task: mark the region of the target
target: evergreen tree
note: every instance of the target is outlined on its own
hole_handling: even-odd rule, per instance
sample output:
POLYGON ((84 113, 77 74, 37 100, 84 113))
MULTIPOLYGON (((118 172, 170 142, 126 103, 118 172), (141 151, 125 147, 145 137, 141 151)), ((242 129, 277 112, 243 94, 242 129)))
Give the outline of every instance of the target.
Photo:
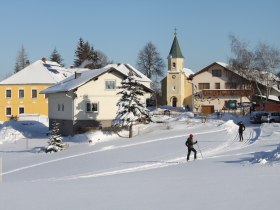
POLYGON ((52 123, 52 129, 50 135, 48 144, 49 144, 46 148, 46 152, 55 152, 63 150, 65 147, 65 145, 62 140, 63 140, 63 138, 60 133, 59 124, 58 122, 54 121, 52 123))
POLYGON ((78 43, 77 48, 75 51, 75 55, 76 59, 75 58, 74 63, 76 67, 80 67, 84 62, 97 62, 97 57, 96 53, 93 48, 89 43, 90 42, 83 42, 85 41, 81 38, 80 38, 78 43))
POLYGON ((29 62, 26 50, 25 49, 23 45, 19 51, 18 50, 16 61, 14 72, 15 73, 16 73, 23 69, 30 64, 29 63, 29 62))
POLYGON ((62 62, 63 60, 60 54, 56 49, 56 47, 50 56, 50 61, 56 62, 62 66, 64 66, 64 64, 62 62))
POLYGON ((128 127, 129 129, 129 138, 133 137, 132 136, 132 126, 137 122, 143 121, 146 122, 150 122, 149 110, 145 108, 145 104, 141 102, 140 96, 143 96, 145 92, 144 91, 141 84, 140 83, 136 81, 135 77, 132 72, 130 72, 127 78, 128 79, 123 80, 120 87, 119 88, 123 90, 118 93, 122 95, 120 99, 117 104, 118 108, 116 120, 118 126, 123 127, 128 127))

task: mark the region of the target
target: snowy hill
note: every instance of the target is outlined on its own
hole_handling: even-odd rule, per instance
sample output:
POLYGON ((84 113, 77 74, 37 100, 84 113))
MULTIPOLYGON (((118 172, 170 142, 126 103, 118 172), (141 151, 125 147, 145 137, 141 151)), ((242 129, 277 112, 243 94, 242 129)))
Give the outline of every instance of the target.
POLYGON ((48 138, 45 134, 48 128, 43 124, 35 121, 1 123, 0 130, 0 157, 2 161, 2 182, 0 186, 0 195, 1 209, 129 209, 226 209, 230 210, 241 209, 278 209, 278 202, 280 162, 280 124, 272 124, 252 125, 248 123, 248 117, 237 117, 233 115, 224 115, 222 119, 218 121, 213 115, 204 124, 199 117, 195 117, 190 113, 182 113, 172 117, 166 117, 162 119, 163 123, 152 123, 148 125, 135 127, 134 132, 135 136, 131 139, 125 137, 127 133, 115 134, 107 132, 88 133, 64 138, 64 142, 69 143, 69 148, 61 152, 46 154, 40 149, 47 145, 48 138), (186 153, 185 140, 191 132, 199 144, 194 146, 198 152, 198 160, 193 161, 193 153, 190 162, 186 162, 186 153), (239 142, 236 123, 241 120, 245 123, 246 128, 243 142, 239 142))

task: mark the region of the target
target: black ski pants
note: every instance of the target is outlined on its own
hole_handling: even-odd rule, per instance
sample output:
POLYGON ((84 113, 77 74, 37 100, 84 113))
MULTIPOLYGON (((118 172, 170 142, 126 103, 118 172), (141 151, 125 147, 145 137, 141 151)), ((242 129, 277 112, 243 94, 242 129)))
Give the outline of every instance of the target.
POLYGON ((239 135, 240 141, 243 141, 243 131, 240 132, 239 130, 239 135))
POLYGON ((192 147, 188 147, 187 161, 188 161, 192 150, 194 153, 194 159, 196 159, 196 157, 197 151, 192 147))

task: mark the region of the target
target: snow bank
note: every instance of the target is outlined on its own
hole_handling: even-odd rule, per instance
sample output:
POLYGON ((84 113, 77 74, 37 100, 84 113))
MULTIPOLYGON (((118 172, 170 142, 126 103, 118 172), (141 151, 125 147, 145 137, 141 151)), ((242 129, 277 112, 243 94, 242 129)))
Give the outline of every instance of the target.
POLYGON ((278 146, 277 149, 270 152, 261 152, 257 153, 254 155, 254 159, 252 161, 253 164, 259 164, 264 165, 268 164, 270 165, 275 164, 279 164, 280 162, 280 146, 278 146))
POLYGON ((12 143, 18 141, 20 139, 24 138, 23 134, 20 132, 16 130, 9 126, 1 128, 0 133, 1 138, 0 139, 0 144, 7 143, 12 143))
POLYGON ((238 127, 238 125, 237 125, 232 121, 234 120, 228 120, 228 121, 224 123, 221 125, 219 126, 222 128, 226 129, 228 133, 235 133, 237 131, 238 127))
MULTIPOLYGON (((266 152, 258 152, 254 154, 254 157, 252 161, 250 161, 254 164, 269 165, 276 164, 280 164, 280 146, 279 146, 274 150, 266 152)), ((261 136, 266 137, 262 140, 264 141, 269 140, 275 141, 273 140, 278 140, 280 137, 280 123, 264 123, 260 126, 261 132, 261 136)))

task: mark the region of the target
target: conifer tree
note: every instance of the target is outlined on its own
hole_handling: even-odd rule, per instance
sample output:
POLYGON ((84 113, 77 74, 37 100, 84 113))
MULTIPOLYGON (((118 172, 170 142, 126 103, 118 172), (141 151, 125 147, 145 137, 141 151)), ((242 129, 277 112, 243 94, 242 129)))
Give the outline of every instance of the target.
POLYGON ((60 54, 56 49, 56 47, 50 56, 50 61, 56 62, 62 66, 64 66, 64 65, 63 62, 62 64, 63 60, 60 54))
POLYGON ((29 64, 28 56, 26 51, 23 45, 19 51, 18 50, 16 61, 14 72, 15 73, 16 73, 28 66, 29 64))
POLYGON ((87 68, 91 69, 95 69, 103 67, 112 62, 107 60, 109 59, 107 57, 102 51, 94 50, 94 49, 92 45, 91 46, 87 40, 86 42, 81 38, 80 38, 75 51, 75 56, 74 65, 77 67, 87 68))
POLYGON ((81 38, 80 38, 78 43, 77 48, 75 51, 75 55, 76 59, 75 58, 74 63, 76 67, 80 67, 85 61, 92 62, 90 61, 95 61, 97 60, 97 56, 95 52, 93 47, 90 45, 88 41, 86 42, 81 38))
POLYGON ((62 140, 63 140, 63 138, 60 133, 59 124, 58 122, 54 121, 52 123, 52 129, 50 135, 48 144, 49 144, 46 149, 46 152, 55 152, 63 150, 65 147, 65 145, 62 140))
POLYGON ((122 95, 120 99, 117 104, 118 108, 116 120, 116 125, 120 126, 121 127, 128 127, 129 129, 129 138, 133 137, 132 136, 132 126, 137 122, 143 121, 146 122, 150 122, 149 110, 145 107, 144 103, 141 102, 140 96, 143 96, 145 92, 144 91, 140 83, 136 81, 135 77, 132 72, 130 72, 127 78, 128 79, 123 80, 120 87, 119 88, 123 90, 118 93, 122 95))

